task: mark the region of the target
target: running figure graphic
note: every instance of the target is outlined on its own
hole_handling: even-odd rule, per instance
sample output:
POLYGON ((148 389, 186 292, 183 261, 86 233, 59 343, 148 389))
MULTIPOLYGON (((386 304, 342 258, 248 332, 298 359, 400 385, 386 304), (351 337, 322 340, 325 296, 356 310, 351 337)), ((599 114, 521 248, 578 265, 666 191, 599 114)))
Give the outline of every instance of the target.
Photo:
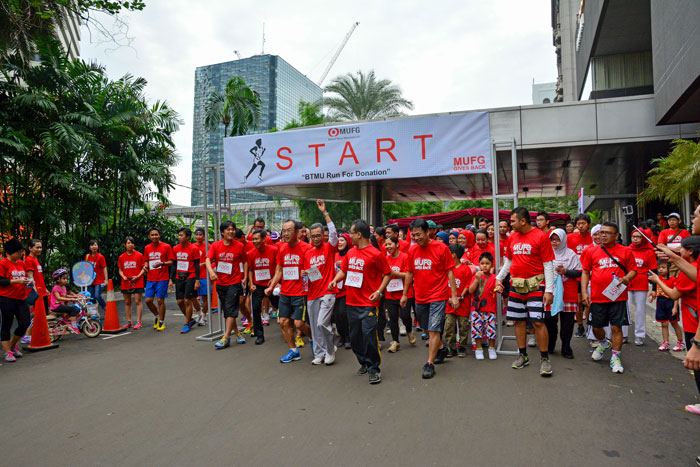
POLYGON ((262 142, 261 138, 256 140, 256 145, 251 148, 250 151, 254 158, 253 164, 250 170, 242 182, 245 183, 250 175, 255 171, 258 166, 260 166, 260 171, 258 177, 258 179, 262 181, 262 174, 265 168, 265 163, 261 160, 265 150, 262 146, 262 142))

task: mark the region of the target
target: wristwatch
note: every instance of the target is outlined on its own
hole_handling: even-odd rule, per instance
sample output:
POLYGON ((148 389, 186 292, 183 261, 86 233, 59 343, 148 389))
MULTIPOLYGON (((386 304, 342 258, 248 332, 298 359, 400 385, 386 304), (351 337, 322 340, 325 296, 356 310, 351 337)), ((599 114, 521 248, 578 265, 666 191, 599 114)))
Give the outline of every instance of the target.
POLYGON ((694 345, 700 349, 700 341, 696 340, 693 338, 691 338, 690 342, 691 346, 694 345))

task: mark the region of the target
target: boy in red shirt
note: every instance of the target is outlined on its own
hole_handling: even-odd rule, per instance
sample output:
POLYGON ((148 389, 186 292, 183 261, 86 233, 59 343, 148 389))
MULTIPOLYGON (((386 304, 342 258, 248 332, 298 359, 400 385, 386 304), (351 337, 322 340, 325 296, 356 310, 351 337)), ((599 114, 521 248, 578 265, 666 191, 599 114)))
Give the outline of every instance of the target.
POLYGON ((622 327, 629 324, 626 303, 628 296, 626 288, 636 275, 636 263, 631 251, 616 242, 619 235, 617 224, 610 222, 604 222, 601 227, 600 232, 601 244, 587 249, 581 259, 583 269, 582 276, 582 298, 584 303, 590 306, 591 324, 595 337, 600 341, 592 355, 593 360, 600 361, 606 350, 612 347, 612 356, 610 363, 612 372, 621 374, 624 370, 620 358, 623 338, 622 327), (606 339, 604 329, 609 323, 612 333, 612 342, 606 339), (591 292, 589 297, 588 290, 589 281, 591 285, 591 292))
POLYGON ((156 228, 151 228, 148 233, 151 243, 145 246, 144 250, 145 264, 147 271, 145 294, 146 304, 155 317, 154 329, 161 331, 165 331, 165 317, 166 309, 164 300, 167 296, 170 279, 169 267, 173 264, 174 257, 172 249, 170 245, 160 241, 160 231, 156 228), (157 308, 154 302, 154 298, 157 298, 157 308))
MULTIPOLYGON (((254 248, 247 251, 249 268, 248 267, 249 276, 248 280, 249 288, 251 294, 253 322, 253 330, 256 337, 255 345, 259 345, 265 342, 262 316, 262 310, 263 302, 266 297, 264 288, 268 287, 277 265, 276 259, 278 250, 274 245, 268 244, 266 240, 268 233, 264 230, 253 230, 251 241, 254 248)), ((273 306, 277 309, 279 296, 271 295, 269 298, 273 306)))
POLYGON ((197 292, 200 285, 199 281, 200 273, 200 252, 199 248, 191 243, 191 229, 182 227, 178 231, 178 238, 179 244, 173 248, 173 253, 175 257, 176 267, 171 269, 171 282, 175 284, 177 303, 181 311, 185 316, 185 323, 181 331, 182 334, 189 332, 196 322, 192 317, 193 311, 193 303, 197 298, 197 292))
MULTIPOLYGON (((677 340, 676 346, 672 347, 674 351, 681 351, 685 350, 683 334, 679 324, 680 317, 678 300, 673 300, 664 292, 662 288, 657 287, 656 291, 650 291, 648 298, 650 303, 656 298, 656 308, 655 317, 656 321, 661 323, 662 327, 662 334, 663 342, 658 348, 659 351, 667 351, 671 348, 669 342, 669 323, 674 329, 677 340)), ((669 265, 666 261, 658 261, 658 280, 662 281, 668 289, 674 289, 676 285, 677 277, 670 276, 669 265)), ((650 282, 656 282, 650 278, 650 282)))
MULTIPOLYGON (((594 245, 593 238, 590 232, 591 222, 591 217, 583 213, 577 216, 574 220, 577 231, 567 235, 567 247, 575 252, 580 258, 584 250, 589 247, 594 245)), ((577 279, 579 299, 578 302, 579 306, 575 316, 578 326, 575 336, 582 339, 585 335, 585 330, 583 324, 583 318, 588 315, 585 311, 585 307, 580 297, 581 292, 580 279, 577 279)))
POLYGON ((343 258, 340 270, 328 286, 328 291, 336 289, 337 283, 343 281, 346 288, 346 308, 351 346, 361 366, 357 373, 359 375, 369 374, 369 384, 376 384, 381 382, 380 364, 381 358, 377 336, 377 316, 380 311, 377 306, 389 282, 391 270, 383 254, 371 245, 369 225, 363 220, 355 220, 350 229, 350 234, 354 247, 343 258))
POLYGON ((460 304, 457 309, 450 307, 446 307, 445 326, 445 340, 450 353, 446 357, 453 357, 459 355, 459 357, 465 357, 468 340, 469 319, 471 307, 471 295, 469 292, 469 286, 472 281, 472 269, 470 265, 462 264, 460 260, 464 254, 464 249, 462 245, 454 244, 449 246, 449 248, 455 267, 454 272, 456 289, 459 296, 460 304), (458 348, 456 345, 456 327, 458 327, 460 339, 458 348))

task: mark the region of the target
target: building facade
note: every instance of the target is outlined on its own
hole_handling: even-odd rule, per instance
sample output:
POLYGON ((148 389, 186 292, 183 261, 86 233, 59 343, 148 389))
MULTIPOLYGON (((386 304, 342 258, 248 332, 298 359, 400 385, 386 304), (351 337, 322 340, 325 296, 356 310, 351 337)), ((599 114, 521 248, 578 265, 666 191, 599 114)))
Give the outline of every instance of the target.
MULTIPOLYGON (((262 101, 260 121, 258 127, 250 132, 262 133, 275 128, 280 129, 298 117, 298 108, 300 101, 315 102, 321 99, 322 91, 320 87, 280 57, 273 55, 259 55, 251 57, 197 68, 195 72, 195 84, 192 157, 192 187, 191 202, 193 206, 202 205, 204 201, 202 164, 223 163, 223 146, 224 130, 223 125, 212 131, 205 129, 205 104, 213 92, 222 94, 229 79, 239 75, 250 87, 258 92, 262 101)), ((250 202, 272 200, 269 196, 250 190, 231 190, 231 202, 250 202)), ((223 193, 223 170, 220 188, 223 193)))

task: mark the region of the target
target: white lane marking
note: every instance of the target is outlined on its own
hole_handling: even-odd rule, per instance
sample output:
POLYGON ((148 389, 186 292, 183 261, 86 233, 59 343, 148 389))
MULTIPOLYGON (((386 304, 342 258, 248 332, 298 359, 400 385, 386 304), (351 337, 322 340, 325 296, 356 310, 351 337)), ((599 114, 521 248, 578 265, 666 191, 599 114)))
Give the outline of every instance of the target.
POLYGON ((123 332, 125 333, 121 333, 102 337, 102 340, 112 339, 113 338, 123 336, 130 334, 132 333, 130 332, 123 332))

